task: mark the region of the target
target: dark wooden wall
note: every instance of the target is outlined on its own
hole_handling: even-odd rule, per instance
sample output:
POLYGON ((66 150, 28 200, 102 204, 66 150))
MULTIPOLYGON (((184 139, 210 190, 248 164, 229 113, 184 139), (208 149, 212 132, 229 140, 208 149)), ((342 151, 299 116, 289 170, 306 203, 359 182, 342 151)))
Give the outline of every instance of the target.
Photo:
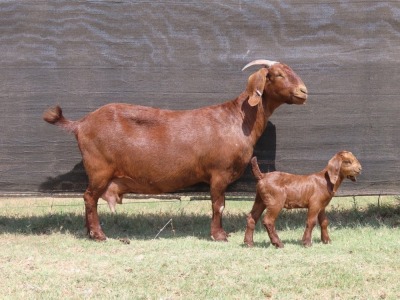
MULTIPOLYGON (((35 1, 0 1, 0 194, 84 190, 86 180, 75 138, 42 121, 42 112, 49 106, 60 104, 68 118, 76 119, 106 103, 126 102, 172 109, 188 109, 217 103, 234 98, 244 89, 250 72, 241 72, 241 68, 252 59, 263 58, 285 62, 301 76, 311 93, 306 106, 281 106, 271 118, 268 132, 256 149, 263 170, 274 169, 297 173, 307 173, 322 169, 334 153, 345 148, 357 155, 365 168, 357 183, 346 183, 341 190, 341 194, 400 193, 399 121, 400 107, 400 2, 367 0, 329 1, 175 1, 54 1, 39 0, 35 1)), ((236 191, 254 191, 254 184, 248 172, 242 179, 231 187, 236 191)))

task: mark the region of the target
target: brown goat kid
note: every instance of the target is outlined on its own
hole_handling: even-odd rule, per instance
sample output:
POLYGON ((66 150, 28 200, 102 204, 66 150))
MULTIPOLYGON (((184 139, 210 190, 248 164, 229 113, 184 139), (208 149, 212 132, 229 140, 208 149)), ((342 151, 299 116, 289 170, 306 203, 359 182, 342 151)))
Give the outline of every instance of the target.
POLYGON ((127 192, 153 194, 171 192, 202 182, 210 185, 212 204, 211 236, 215 240, 227 240, 227 235, 222 226, 222 214, 225 204, 225 191, 228 185, 241 176, 250 160, 256 143, 266 128, 268 117, 282 104, 303 104, 307 98, 307 90, 303 82, 287 65, 266 60, 256 60, 245 66, 262 65, 261 69, 250 76, 246 90, 233 100, 222 104, 187 111, 173 111, 127 104, 107 104, 77 121, 72 121, 65 118, 60 107, 50 108, 43 115, 44 120, 75 134, 89 181, 88 187, 84 194, 87 230, 91 238, 98 240, 107 239, 100 226, 97 208, 98 199, 102 197, 114 206, 116 202, 120 203, 123 195, 127 192))
POLYGON ((250 247, 254 246, 253 236, 255 225, 265 209, 267 210, 263 219, 263 224, 266 229, 272 244, 279 248, 284 246, 277 234, 275 228, 275 221, 283 208, 289 209, 296 208, 308 208, 308 213, 305 231, 302 240, 303 245, 307 247, 311 246, 311 241, 312 231, 318 220, 321 230, 321 241, 326 244, 331 242, 327 230, 328 224, 328 220, 325 213, 325 209, 345 178, 356 181, 356 176, 360 174, 362 168, 358 160, 351 152, 341 151, 332 157, 325 168, 320 172, 308 175, 296 175, 280 172, 274 172, 263 174, 259 168, 256 157, 253 157, 251 161, 253 173, 258 180, 256 198, 252 209, 247 218, 247 224, 244 241, 250 247))

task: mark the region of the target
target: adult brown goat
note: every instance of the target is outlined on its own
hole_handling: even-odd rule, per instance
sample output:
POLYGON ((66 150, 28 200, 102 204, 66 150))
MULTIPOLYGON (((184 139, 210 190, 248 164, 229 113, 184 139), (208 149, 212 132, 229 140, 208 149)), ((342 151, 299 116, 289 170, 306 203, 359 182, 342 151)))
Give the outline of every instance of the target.
POLYGON ((222 104, 187 111, 173 111, 127 104, 107 104, 77 121, 66 120, 59 105, 44 112, 43 119, 49 123, 57 125, 76 136, 89 182, 88 187, 84 194, 87 230, 91 238, 98 240, 107 239, 100 226, 97 208, 98 199, 102 197, 111 202, 119 202, 124 194, 129 192, 150 194, 172 192, 201 182, 209 184, 212 201, 211 237, 215 240, 222 241, 227 240, 227 235, 222 226, 222 214, 225 204, 225 191, 228 185, 240 177, 244 171, 252 156, 254 146, 266 127, 268 118, 280 104, 303 104, 307 98, 307 90, 303 82, 287 65, 267 60, 256 60, 246 65, 243 69, 256 65, 264 66, 249 77, 247 88, 234 100, 222 104))

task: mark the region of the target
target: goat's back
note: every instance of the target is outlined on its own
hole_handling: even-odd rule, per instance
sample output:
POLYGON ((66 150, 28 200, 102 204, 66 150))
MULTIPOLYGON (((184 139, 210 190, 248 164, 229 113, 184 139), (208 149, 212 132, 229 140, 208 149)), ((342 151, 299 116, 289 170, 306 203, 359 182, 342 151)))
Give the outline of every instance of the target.
POLYGON ((324 200, 332 198, 328 191, 326 180, 322 172, 315 173, 307 175, 300 175, 276 171, 275 172, 265 173, 262 180, 258 181, 257 186, 258 190, 268 194, 275 198, 284 199, 286 204, 285 207, 290 208, 296 208, 307 207, 310 199, 319 199, 324 200))

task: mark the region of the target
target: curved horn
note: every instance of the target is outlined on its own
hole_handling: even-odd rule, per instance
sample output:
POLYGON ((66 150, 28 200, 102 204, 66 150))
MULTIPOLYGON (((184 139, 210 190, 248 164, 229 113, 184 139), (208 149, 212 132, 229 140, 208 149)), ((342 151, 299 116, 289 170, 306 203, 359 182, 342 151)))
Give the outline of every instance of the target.
POLYGON ((279 62, 273 61, 262 59, 257 59, 259 60, 255 60, 249 63, 245 66, 243 67, 242 71, 251 66, 256 65, 263 65, 267 67, 268 68, 275 64, 279 62))

